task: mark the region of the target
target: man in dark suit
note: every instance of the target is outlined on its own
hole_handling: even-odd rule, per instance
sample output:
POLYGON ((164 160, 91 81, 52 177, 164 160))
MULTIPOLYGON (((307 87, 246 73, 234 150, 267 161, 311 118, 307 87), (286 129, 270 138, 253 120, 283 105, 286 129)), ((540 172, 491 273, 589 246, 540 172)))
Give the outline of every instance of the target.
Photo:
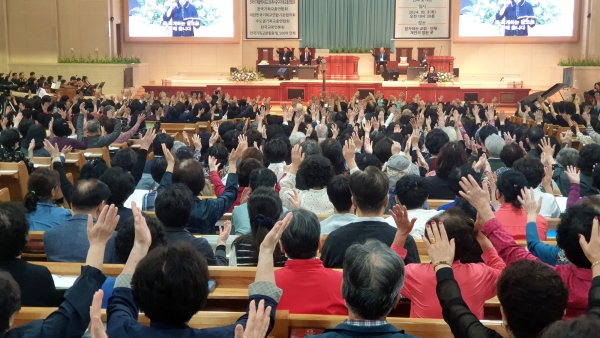
POLYGON ((287 48, 289 47, 284 47, 283 52, 279 51, 279 47, 275 47, 276 51, 279 56, 279 64, 284 65, 289 65, 291 60, 293 57, 293 52, 292 52, 287 48))
POLYGON ((377 74, 382 74, 385 69, 386 69, 388 58, 388 56, 383 47, 380 47, 379 52, 375 54, 372 49, 370 52, 375 59, 375 61, 377 65, 377 74))
POLYGON ((313 58, 312 54, 310 52, 308 47, 305 47, 304 51, 300 56, 300 60, 302 65, 311 65, 313 58))
POLYGON ((426 58, 429 56, 428 53, 428 49, 424 49, 422 54, 420 58, 420 62, 422 67, 427 67, 427 62, 426 58))

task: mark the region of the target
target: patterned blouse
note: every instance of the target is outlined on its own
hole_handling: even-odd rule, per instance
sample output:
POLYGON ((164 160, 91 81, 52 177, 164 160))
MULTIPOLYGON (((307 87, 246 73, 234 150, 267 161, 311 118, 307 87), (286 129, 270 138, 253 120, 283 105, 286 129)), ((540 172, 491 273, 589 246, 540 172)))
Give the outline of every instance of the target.
POLYGON ((27 167, 29 173, 31 173, 34 167, 33 159, 28 158, 25 154, 18 150, 9 148, 0 148, 0 162, 19 162, 24 161, 27 167))

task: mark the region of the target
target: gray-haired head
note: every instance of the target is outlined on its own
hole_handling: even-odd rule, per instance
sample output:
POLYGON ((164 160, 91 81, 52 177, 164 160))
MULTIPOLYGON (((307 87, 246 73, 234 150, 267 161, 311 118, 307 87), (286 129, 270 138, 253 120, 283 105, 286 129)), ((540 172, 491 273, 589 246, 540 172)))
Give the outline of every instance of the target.
POLYGON ((319 124, 315 129, 317 134, 317 136, 320 141, 325 139, 327 138, 328 128, 327 126, 323 124, 319 124))
POLYGON ((500 153, 506 144, 505 140, 499 136, 497 135, 489 135, 485 140, 485 146, 487 150, 488 154, 488 157, 497 158, 499 158, 500 154, 500 153))
POLYGON ((577 167, 579 163, 580 156, 578 151, 576 149, 572 148, 562 148, 558 153, 556 157, 556 161, 564 167, 567 168, 567 166, 572 166, 577 167))
POLYGON ((312 140, 305 140, 301 145, 302 151, 307 159, 309 156, 318 155, 322 155, 322 150, 320 146, 316 141, 312 140))
POLYGON ((361 319, 370 320, 376 320, 385 318, 395 305, 404 282, 405 273, 404 264, 401 258, 385 244, 377 240, 368 240, 363 244, 354 244, 347 249, 345 256, 343 270, 342 296, 346 302, 348 309, 361 319))
POLYGON ((90 122, 89 120, 87 127, 87 131, 90 133, 99 133, 101 130, 101 126, 99 121, 97 120, 91 120, 90 122))
POLYGON ((292 133, 289 137, 289 140, 292 147, 298 144, 300 144, 306 139, 306 135, 304 133, 300 132, 294 132, 296 133, 292 133))

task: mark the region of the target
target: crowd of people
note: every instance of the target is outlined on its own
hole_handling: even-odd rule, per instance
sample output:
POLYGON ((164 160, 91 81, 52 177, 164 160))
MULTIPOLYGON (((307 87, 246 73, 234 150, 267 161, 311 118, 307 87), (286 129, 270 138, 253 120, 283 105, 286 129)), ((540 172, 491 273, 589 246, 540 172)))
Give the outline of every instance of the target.
POLYGON ((224 336, 263 337, 273 328, 276 309, 292 313, 349 316, 343 323, 322 333, 327 337, 385 336, 412 337, 385 320, 402 297, 411 300, 411 318, 444 318, 456 337, 500 337, 482 324, 485 301, 498 296, 504 326, 511 337, 594 337, 600 327, 600 174, 599 93, 582 103, 577 95, 556 103, 542 98, 517 106, 518 122, 512 122, 496 103, 444 102, 443 96, 434 102, 373 94, 363 99, 335 95, 281 104, 282 115, 272 113, 270 98, 232 98, 218 90, 213 95, 145 94, 138 100, 126 91, 121 97, 65 98, 38 97, 12 98, 15 110, 4 113, 0 135, 0 162, 25 162, 31 171, 23 203, 0 203, 0 328, 0 337, 55 337, 83 335, 91 320, 94 337, 224 336), (249 286, 249 311, 234 325, 198 331, 185 324, 207 303, 210 266, 256 266, 256 281, 249 286), (80 276, 61 301, 49 270, 21 259, 30 230, 44 231, 44 246, 48 261, 85 263, 80 276), (122 149, 115 153, 109 165, 99 158, 86 162, 76 183, 68 181, 64 166, 65 153, 123 142, 140 137, 140 150, 122 149), (211 121, 212 133, 184 134, 182 143, 159 129, 160 122, 211 121), (48 319, 10 328, 21 306, 60 307, 48 319), (116 278, 102 276, 102 263, 124 263, 123 272, 116 278), (547 218, 561 218, 556 231, 557 246, 543 242, 551 236, 547 218), (571 128, 557 138, 543 133, 547 123, 571 128), (431 261, 422 264, 415 241, 424 241, 431 261), (53 168, 34 168, 34 157, 51 157, 53 168), (434 211, 427 202, 433 198, 449 201, 434 211), (140 310, 152 321, 148 328, 137 321, 140 310), (108 312, 107 333, 101 325, 100 308, 108 312), (567 208, 561 211, 554 192, 567 198, 567 208), (128 202, 136 190, 144 192, 140 203, 128 202), (71 210, 56 205, 60 191, 71 210), (216 248, 200 235, 217 235, 216 248), (227 211, 232 213, 232 221, 219 221, 227 211), (155 120, 155 128, 146 128, 145 120, 155 120), (516 244, 526 239, 528 249, 516 244))

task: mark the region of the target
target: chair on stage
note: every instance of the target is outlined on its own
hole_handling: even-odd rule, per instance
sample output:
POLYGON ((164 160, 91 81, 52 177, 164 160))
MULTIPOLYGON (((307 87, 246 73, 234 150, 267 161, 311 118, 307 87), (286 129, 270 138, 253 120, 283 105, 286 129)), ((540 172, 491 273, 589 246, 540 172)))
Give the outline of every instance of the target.
MULTIPOLYGON (((384 50, 388 57, 388 60, 386 68, 398 68, 398 61, 396 60, 392 60, 391 49, 389 48, 384 48, 384 50)), ((377 61, 373 56, 373 74, 377 75, 377 61)), ((379 48, 372 49, 375 54, 379 53, 379 48)))
POLYGON ((413 60, 412 54, 413 48, 411 47, 407 47, 409 48, 396 48, 396 61, 398 62, 398 66, 399 74, 405 75, 407 74, 407 70, 410 65, 410 63, 409 62, 413 60))
POLYGON ((420 67, 421 57, 424 52, 424 50, 428 50, 428 56, 434 56, 435 54, 435 47, 418 47, 417 49, 417 53, 416 60, 418 60, 420 67))

